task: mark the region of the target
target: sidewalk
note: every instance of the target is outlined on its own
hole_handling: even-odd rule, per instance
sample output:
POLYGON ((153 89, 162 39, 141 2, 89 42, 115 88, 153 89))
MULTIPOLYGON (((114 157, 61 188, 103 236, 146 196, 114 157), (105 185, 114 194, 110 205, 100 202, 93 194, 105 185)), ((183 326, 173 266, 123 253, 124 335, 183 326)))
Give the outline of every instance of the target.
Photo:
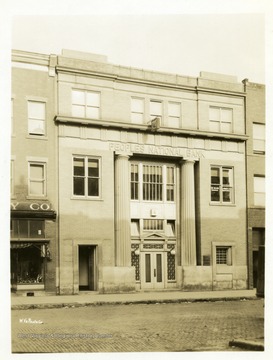
POLYGON ((206 301, 216 301, 237 300, 256 299, 256 289, 251 290, 241 290, 219 291, 188 292, 178 291, 139 292, 123 294, 100 294, 97 292, 86 292, 75 295, 58 295, 32 296, 19 296, 15 294, 11 294, 11 309, 13 310, 41 308, 58 308, 67 306, 72 307, 111 304, 119 304, 146 303, 150 304, 155 303, 176 303, 183 302, 206 301))

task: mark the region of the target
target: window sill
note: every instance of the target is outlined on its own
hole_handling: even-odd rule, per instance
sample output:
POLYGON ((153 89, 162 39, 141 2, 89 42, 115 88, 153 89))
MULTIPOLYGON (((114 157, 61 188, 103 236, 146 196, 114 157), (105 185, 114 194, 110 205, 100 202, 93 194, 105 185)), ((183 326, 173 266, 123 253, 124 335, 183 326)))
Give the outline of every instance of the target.
POLYGON ((44 195, 29 195, 25 198, 28 200, 42 200, 40 201, 48 200, 48 197, 44 195))
POLYGON ((69 199, 72 200, 87 201, 102 201, 104 200, 100 197, 77 197, 73 196, 69 199))
POLYGON ((29 134, 25 137, 28 139, 38 140, 42 140, 47 141, 48 139, 48 137, 43 135, 31 135, 29 134))
POLYGON ((236 207, 236 204, 232 203, 222 203, 210 202, 209 205, 212 206, 223 206, 227 207, 225 206, 232 207, 236 207))

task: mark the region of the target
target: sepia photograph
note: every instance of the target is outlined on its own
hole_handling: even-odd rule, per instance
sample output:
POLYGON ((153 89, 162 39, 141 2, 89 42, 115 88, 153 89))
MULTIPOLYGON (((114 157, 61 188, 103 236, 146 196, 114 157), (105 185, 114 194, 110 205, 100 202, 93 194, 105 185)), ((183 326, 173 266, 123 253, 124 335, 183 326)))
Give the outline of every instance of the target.
MULTIPOLYGON (((7 96, 8 147, 5 155, 8 177, 5 236, 8 294, 10 344, 6 346, 11 356, 60 356, 69 354, 75 359, 84 354, 91 358, 99 354, 108 356, 177 356, 206 355, 266 357, 265 310, 266 306, 265 265, 267 243, 266 216, 266 188, 267 120, 266 33, 267 19, 263 1, 252 12, 251 1, 243 1, 239 11, 227 11, 227 1, 214 12, 210 9, 214 1, 205 0, 195 12, 164 6, 164 2, 154 1, 138 9, 122 1, 101 1, 112 5, 113 11, 101 6, 101 11, 92 11, 92 1, 83 1, 85 6, 73 12, 64 0, 54 13, 53 6, 44 11, 10 7, 9 90, 7 96)), ((173 3, 190 5, 182 0, 173 3)))

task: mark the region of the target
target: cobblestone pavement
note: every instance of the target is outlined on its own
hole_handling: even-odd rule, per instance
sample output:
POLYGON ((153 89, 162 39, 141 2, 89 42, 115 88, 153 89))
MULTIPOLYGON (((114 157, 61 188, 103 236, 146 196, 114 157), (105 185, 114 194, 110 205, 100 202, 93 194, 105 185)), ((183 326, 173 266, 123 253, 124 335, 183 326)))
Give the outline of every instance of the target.
POLYGON ((263 337, 264 323, 263 300, 247 300, 243 301, 227 301, 166 304, 149 304, 111 305, 80 307, 67 307, 56 309, 12 310, 12 353, 38 353, 109 352, 156 352, 199 351, 222 351, 233 350, 228 346, 229 341, 235 338, 253 339, 263 337))

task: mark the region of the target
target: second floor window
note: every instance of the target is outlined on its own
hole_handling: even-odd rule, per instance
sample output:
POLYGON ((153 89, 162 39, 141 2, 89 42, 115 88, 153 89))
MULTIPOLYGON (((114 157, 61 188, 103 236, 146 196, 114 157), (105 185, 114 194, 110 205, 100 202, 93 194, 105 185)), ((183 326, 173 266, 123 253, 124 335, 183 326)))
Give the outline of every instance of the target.
POLYGON ((31 135, 36 135, 41 136, 45 135, 45 104, 44 102, 34 101, 28 101, 28 133, 31 135))
POLYGON ((213 107, 212 105, 209 109, 209 114, 210 130, 214 132, 231 133, 232 131, 233 114, 233 110, 229 108, 213 107))
POLYGON ((161 201, 171 202, 175 200, 175 167, 171 165, 155 165, 139 163, 131 163, 131 200, 156 201, 161 201))
POLYGON ((99 159, 95 158, 87 157, 82 157, 78 156, 73 158, 73 196, 90 197, 98 197, 100 194, 100 164, 99 159))
POLYGON ((233 192, 234 194, 233 181, 233 168, 220 166, 212 166, 211 169, 211 202, 223 204, 232 203, 234 202, 234 197, 233 192))
POLYGON ((72 116, 77 117, 82 117, 94 119, 99 119, 100 115, 100 93, 96 92, 80 90, 72 90, 72 116))
POLYGON ((259 154, 265 154, 265 125, 263 124, 255 124, 254 122, 253 127, 253 152, 259 154))
POLYGON ((44 163, 34 162, 30 162, 29 165, 29 195, 32 196, 45 196, 46 194, 46 172, 45 165, 44 163))

